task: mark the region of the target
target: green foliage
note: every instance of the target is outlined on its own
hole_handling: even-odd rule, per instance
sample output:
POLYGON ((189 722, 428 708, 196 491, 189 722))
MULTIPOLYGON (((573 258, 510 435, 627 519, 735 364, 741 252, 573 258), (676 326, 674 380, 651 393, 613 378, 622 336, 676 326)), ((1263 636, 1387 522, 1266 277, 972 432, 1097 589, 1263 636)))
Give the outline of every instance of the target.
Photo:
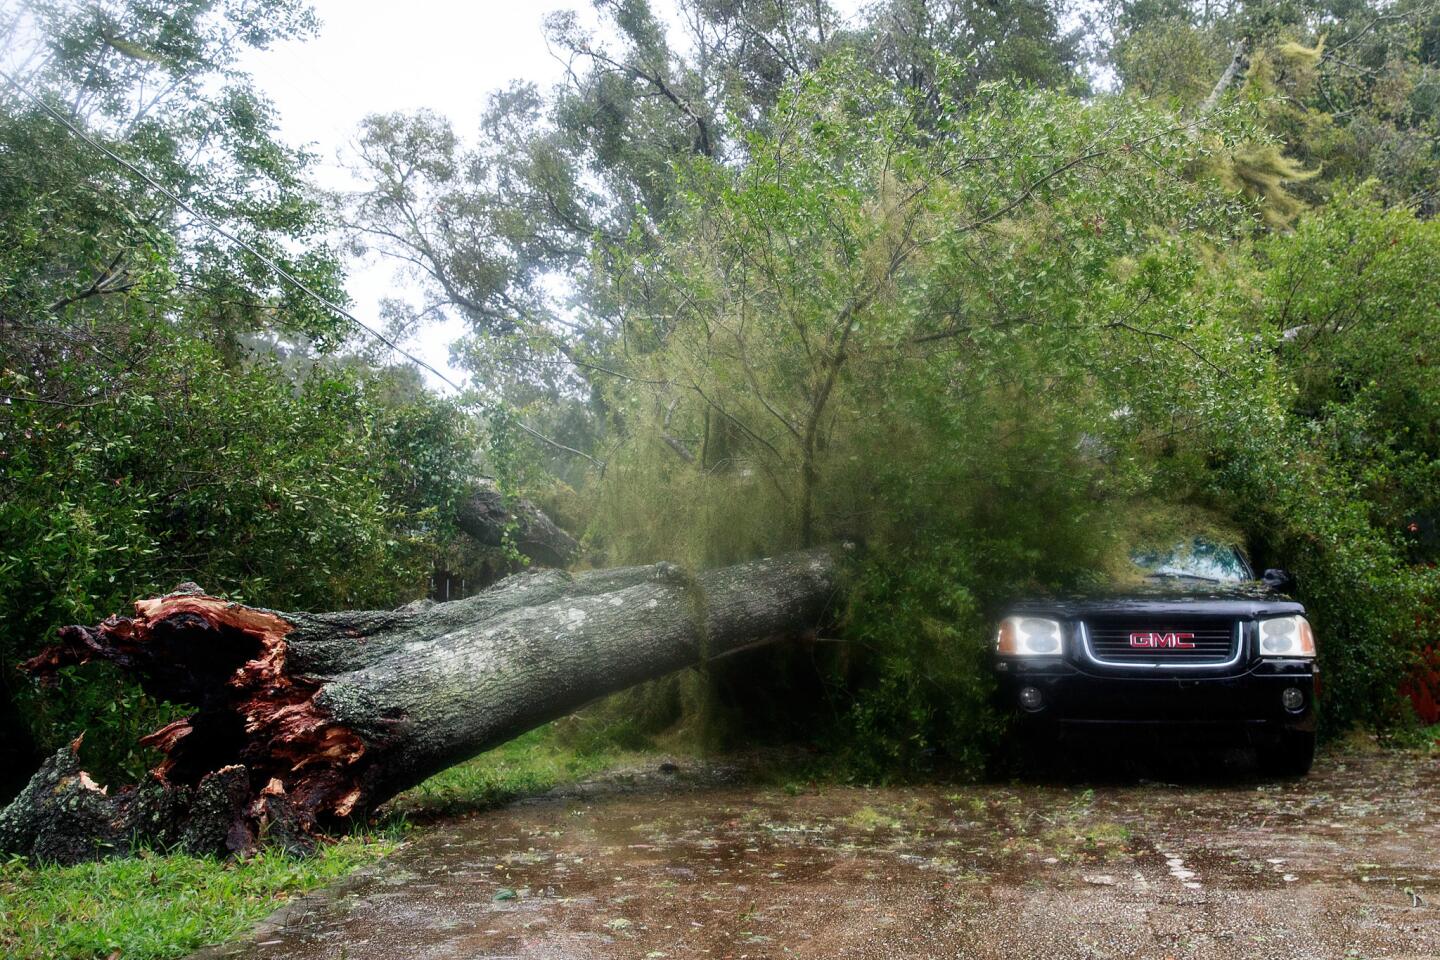
MULTIPOLYGON (((341 298, 338 260, 317 238, 327 221, 303 174, 312 158, 277 141, 273 111, 233 66, 246 49, 265 47, 277 37, 303 36, 315 26, 312 14, 299 0, 275 0, 224 6, 198 0, 167 6, 121 0, 107 0, 78 8, 66 3, 32 3, 2 27, 16 54, 36 65, 25 79, 27 88, 97 140, 325 294, 341 298)), ((0 138, 8 158, 0 185, 1 230, 4 234, 0 307, 11 326, 7 335, 81 318, 95 324, 180 311, 193 327, 226 342, 260 330, 302 335, 333 346, 347 335, 344 322, 283 283, 252 255, 195 226, 172 201, 101 155, 7 85, 0 97, 0 138)))
POLYGON ((355 836, 324 847, 316 856, 297 857, 266 850, 240 863, 149 851, 136 857, 68 867, 34 866, 19 858, 0 865, 0 952, 15 960, 96 960, 115 955, 135 960, 168 960, 229 939, 276 909, 283 900, 335 881, 358 866, 375 861, 396 848, 392 839, 355 836))
POLYGON ((1283 435, 1271 438, 1265 450, 1235 449, 1223 474, 1254 497, 1255 526, 1307 574, 1301 589, 1329 643, 1321 650, 1328 677, 1344 678, 1328 686, 1331 712, 1339 718, 1388 723, 1400 714, 1394 687, 1422 647, 1435 642, 1433 619, 1423 613, 1440 589, 1434 528, 1440 509, 1436 480, 1440 465, 1440 385, 1433 374, 1440 236, 1436 223, 1403 210, 1386 210, 1364 192, 1341 198, 1300 224, 1294 235, 1265 243, 1266 331, 1281 333, 1279 363, 1295 389, 1283 435))
POLYGON ((1188 107, 1199 103, 1209 94, 1220 74, 1230 51, 1223 38, 1216 31, 1200 29, 1181 16, 1140 21, 1122 32, 1112 52, 1113 64, 1127 91, 1139 96, 1188 107))
MULTIPOLYGON (((1435 95, 1440 68, 1436 10, 1423 0, 1406 0, 1397 4, 1296 2, 1236 5, 1120 0, 1107 5, 1114 27, 1109 56, 1127 94, 1168 99, 1181 107, 1193 107, 1209 94, 1242 39, 1248 41, 1250 67, 1230 98, 1255 110, 1269 136, 1283 146, 1284 156, 1266 150, 1263 137, 1248 149, 1261 155, 1239 158, 1251 174, 1236 170, 1240 185, 1272 193, 1281 208, 1292 202, 1319 203, 1368 179, 1376 180, 1377 191, 1388 203, 1413 203, 1431 215, 1437 208, 1436 184, 1440 179, 1440 152, 1435 135, 1440 119, 1440 98, 1435 95)), ((1270 219, 1276 226, 1289 223, 1295 211, 1275 210, 1270 219)))
MULTIPOLYGON (((141 598, 193 579, 212 592, 276 608, 317 609, 394 605, 421 593, 433 541, 446 522, 468 454, 468 441, 453 407, 422 395, 402 406, 387 400, 388 380, 317 368, 296 385, 266 361, 233 370, 204 342, 176 338, 131 372, 134 389, 83 408, 21 403, 10 406, 0 426, 0 651, 9 665, 50 640, 58 624, 95 622, 141 598)), ((87 760, 103 775, 143 767, 132 740, 168 712, 109 675, 86 668, 37 699, 27 687, 19 691, 48 747, 88 729, 87 760)), ((52 367, 51 385, 65 373, 52 367)))
POLYGON ((1179 176, 1198 149, 1169 116, 1113 101, 1088 106, 1067 97, 996 86, 962 110, 942 99, 938 126, 922 130, 910 101, 855 65, 838 60, 781 98, 766 135, 752 138, 745 168, 693 164, 684 201, 654 255, 622 258, 610 297, 631 306, 629 377, 609 392, 609 405, 636 438, 610 459, 591 537, 619 561, 663 557, 710 564, 804 543, 858 536, 875 550, 860 568, 844 635, 861 649, 834 679, 846 700, 836 742, 864 776, 916 771, 936 756, 976 770, 994 733, 983 661, 995 609, 1017 592, 1074 585, 1107 569, 1121 535, 1118 503, 1147 489, 1147 477, 1127 472, 1152 431, 1241 408, 1247 400, 1220 364, 1257 365, 1235 331, 1186 303, 1208 275, 1208 252, 1244 226, 1245 205, 1179 176), (1181 222, 1191 231, 1185 239, 1169 239, 1181 222))
POLYGON ((1341 469, 1314 458, 1304 445, 1279 435, 1219 447, 1219 466, 1210 477, 1213 492, 1224 497, 1247 521, 1248 532, 1263 546, 1263 553, 1296 572, 1300 595, 1320 639, 1320 664, 1324 681, 1323 712, 1330 729, 1342 729, 1358 721, 1385 726, 1403 718, 1406 711, 1396 688, 1414 662, 1425 637, 1415 630, 1417 610, 1438 585, 1433 569, 1407 567, 1393 537, 1376 528, 1367 515, 1366 502, 1350 494, 1341 469))
POLYGON ((988 661, 994 626, 968 585, 975 584, 974 556, 980 552, 952 542, 902 549, 867 559, 849 589, 845 638, 857 648, 845 668, 844 680, 853 697, 832 737, 835 760, 852 775, 869 781, 925 773, 941 764, 977 775, 984 769, 1001 728, 992 706, 993 683, 988 661))
POLYGON ((1383 525, 1396 530, 1407 516, 1440 510, 1433 483, 1435 462, 1440 456, 1440 380, 1432 372, 1437 359, 1435 303, 1440 301, 1440 222, 1419 218, 1407 210, 1384 209, 1367 191, 1337 199, 1301 225, 1293 237, 1273 241, 1262 251, 1269 261, 1267 326, 1286 332, 1281 357, 1297 383, 1296 412, 1321 428, 1316 439, 1330 446, 1336 461, 1346 464, 1360 480, 1374 467, 1391 476, 1408 475, 1403 484, 1388 490, 1371 483, 1367 497, 1383 509, 1383 525))
POLYGON ((1266 223, 1277 228, 1289 226, 1304 208, 1304 204, 1289 192, 1288 186, 1315 178, 1319 170, 1306 170, 1300 162, 1283 154, 1280 147, 1274 144, 1252 144, 1239 148, 1217 159, 1212 168, 1224 188, 1262 202, 1261 210, 1266 223))
POLYGON ((604 361, 627 374, 607 392, 607 404, 631 438, 608 464, 590 537, 618 560, 669 558, 708 564, 809 542, 857 537, 870 544, 843 630, 859 650, 831 684, 845 699, 836 742, 865 777, 917 770, 936 755, 975 769, 997 729, 985 696, 983 661, 991 617, 1014 595, 1112 580, 1133 545, 1167 513, 1233 529, 1270 562, 1294 567, 1322 638, 1329 722, 1388 722, 1396 708, 1395 685, 1416 651, 1415 610, 1431 579, 1406 567, 1399 529, 1380 509, 1402 487, 1418 494, 1437 457, 1408 438, 1370 456, 1314 447, 1318 435, 1350 436, 1391 416, 1400 435, 1433 436, 1421 331, 1430 327, 1432 237, 1410 214, 1381 214, 1370 243, 1354 218, 1302 220, 1297 234, 1267 237, 1255 228, 1276 213, 1277 192, 1192 178, 1214 155, 1260 157, 1253 112, 1217 113, 1205 138, 1192 138, 1171 114, 1115 98, 1094 103, 999 86, 951 110, 934 130, 920 128, 906 98, 853 64, 836 60, 780 98, 765 134, 752 136, 743 168, 697 162, 654 254, 616 256, 609 298, 628 307, 627 350, 604 361), (1298 321, 1296 311, 1324 316, 1345 334, 1329 346, 1309 336, 1303 362, 1281 332, 1298 321), (1315 421, 1320 389, 1367 398, 1315 421), (1385 364, 1407 368, 1392 384, 1378 376, 1385 364), (1365 368, 1367 389, 1346 368, 1365 368))
MULTIPOLYGON (((1108 413, 1104 394, 1080 395, 1095 370, 1073 360, 1074 351, 1119 336, 1107 316, 1080 311, 1082 294, 1124 288, 1106 273, 1119 255, 1148 248, 1151 230, 1185 221, 1198 231, 1220 227, 1227 200, 1162 172, 1182 164, 1193 148, 1169 117, 1110 103, 1088 108, 1068 98, 996 87, 965 112, 939 107, 948 118, 932 136, 920 131, 910 102, 854 67, 840 62, 797 87, 772 117, 773 134, 753 139, 744 169, 699 163, 690 176, 687 200, 655 257, 629 257, 614 280, 613 299, 634 305, 627 338, 633 377, 616 385, 608 404, 626 423, 651 426, 656 444, 620 450, 604 496, 639 503, 652 493, 719 521, 690 534, 699 544, 745 544, 744 530, 769 531, 773 544, 812 542, 902 519, 883 510, 866 518, 864 503, 889 494, 886 469, 914 470, 922 450, 939 451, 952 481, 989 470, 997 444, 1029 442, 1013 421, 1022 418, 1053 441, 1108 413), (731 498, 744 498, 764 519, 755 527, 728 508, 731 498), (653 470, 653 485, 636 474, 653 470)), ((602 535, 630 542, 642 536, 629 509, 599 515, 602 535)), ((654 527, 673 541, 669 512, 654 527)))

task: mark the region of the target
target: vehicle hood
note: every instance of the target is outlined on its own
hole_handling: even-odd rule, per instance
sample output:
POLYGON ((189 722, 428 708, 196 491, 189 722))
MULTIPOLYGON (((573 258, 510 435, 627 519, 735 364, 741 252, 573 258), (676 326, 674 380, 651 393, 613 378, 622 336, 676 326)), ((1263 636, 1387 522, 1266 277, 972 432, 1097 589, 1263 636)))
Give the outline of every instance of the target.
POLYGON ((1263 582, 1255 581, 1236 584, 1165 580, 1136 585, 1046 598, 1038 597, 1024 598, 1010 605, 1009 612, 1016 614, 1049 614, 1063 619, 1102 615, 1217 616, 1241 619, 1263 616, 1304 614, 1303 605, 1266 587, 1263 582))

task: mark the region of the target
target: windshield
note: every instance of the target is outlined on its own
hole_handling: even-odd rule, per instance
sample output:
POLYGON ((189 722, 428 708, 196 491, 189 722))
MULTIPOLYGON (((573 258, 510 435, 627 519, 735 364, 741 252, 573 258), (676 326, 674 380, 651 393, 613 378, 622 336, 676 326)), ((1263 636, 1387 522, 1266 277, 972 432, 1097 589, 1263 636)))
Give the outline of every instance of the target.
POLYGON ((1143 569, 1147 577, 1180 577, 1226 583, 1237 583, 1252 579, 1253 575, 1239 550, 1233 546, 1199 538, 1183 542, 1167 550, 1163 549, 1139 551, 1132 555, 1132 560, 1143 569))

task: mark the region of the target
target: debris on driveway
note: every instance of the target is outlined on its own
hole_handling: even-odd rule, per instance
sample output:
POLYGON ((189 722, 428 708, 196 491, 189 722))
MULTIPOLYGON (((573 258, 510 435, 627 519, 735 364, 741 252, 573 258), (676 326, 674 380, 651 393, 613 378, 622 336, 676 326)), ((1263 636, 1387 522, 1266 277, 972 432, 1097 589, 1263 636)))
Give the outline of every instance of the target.
POLYGON ((594 788, 528 801, 441 826, 415 840, 381 868, 207 956, 278 960, 448 958, 817 957, 877 958, 1152 957, 1196 958, 1440 956, 1440 910, 1432 905, 1440 874, 1440 758, 1397 754, 1325 755, 1309 778, 1281 783, 1229 778, 1216 783, 1006 784, 877 789, 820 786, 798 790, 675 781, 610 791, 594 788))

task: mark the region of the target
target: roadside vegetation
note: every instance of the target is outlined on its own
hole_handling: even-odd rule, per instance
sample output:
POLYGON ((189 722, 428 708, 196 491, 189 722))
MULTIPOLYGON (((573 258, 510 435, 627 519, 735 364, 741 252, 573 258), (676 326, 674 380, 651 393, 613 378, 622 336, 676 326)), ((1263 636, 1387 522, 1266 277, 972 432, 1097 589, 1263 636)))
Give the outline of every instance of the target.
POLYGON ((123 957, 127 960, 168 960, 223 941, 247 929, 294 897, 337 880, 356 868, 379 859, 396 847, 392 838, 356 836, 326 846, 313 856, 294 856, 270 849, 241 863, 175 853, 151 852, 138 857, 64 867, 35 868, 19 859, 0 865, 0 953, 14 960, 123 957))
POLYGON ((624 724, 611 724, 574 718, 536 729, 478 757, 444 771, 395 799, 387 807, 392 816, 411 822, 422 822, 440 817, 483 810, 522 796, 540 794, 561 785, 583 780, 617 766, 652 762, 656 745, 650 739, 625 730, 624 724), (590 727, 587 732, 576 732, 576 727, 590 727))

